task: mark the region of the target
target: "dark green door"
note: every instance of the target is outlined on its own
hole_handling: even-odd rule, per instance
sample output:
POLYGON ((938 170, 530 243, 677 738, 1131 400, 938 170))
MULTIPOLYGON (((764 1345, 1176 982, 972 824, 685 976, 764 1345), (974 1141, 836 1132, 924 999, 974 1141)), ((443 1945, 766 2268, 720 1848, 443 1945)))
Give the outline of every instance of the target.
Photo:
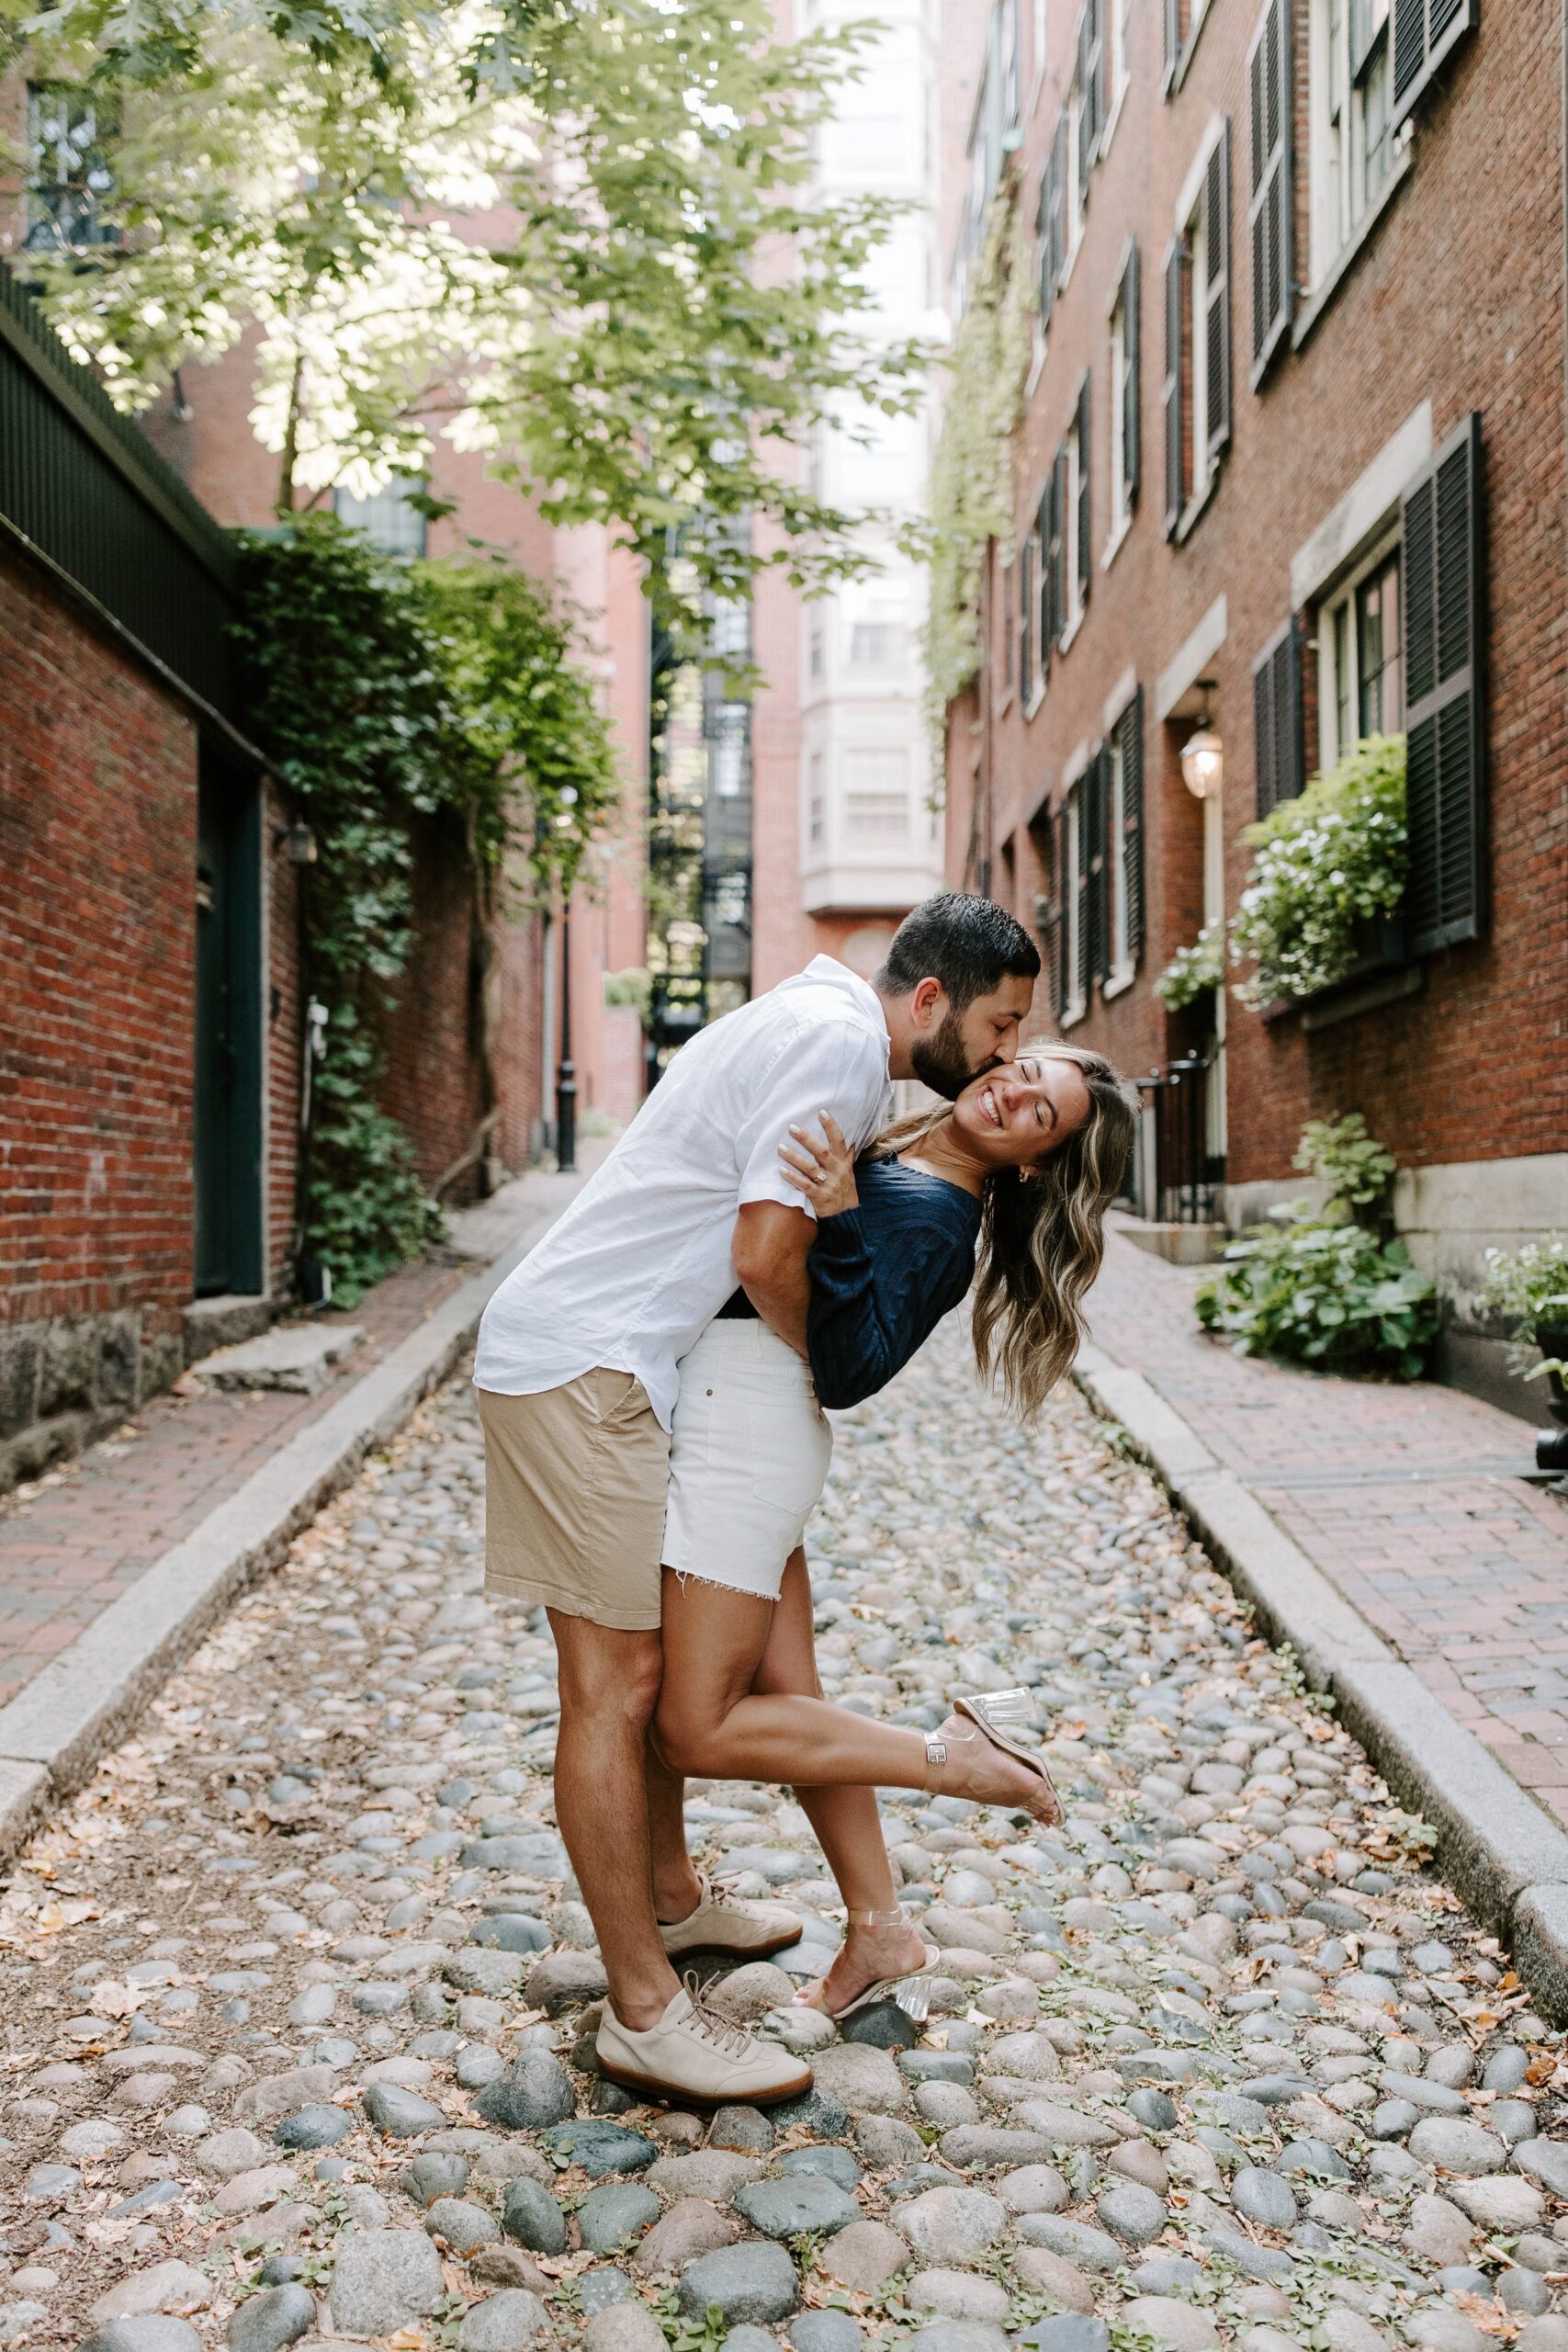
POLYGON ((200 779, 196 889, 195 1285, 197 1295, 259 1292, 263 1286, 261 1057, 260 794, 257 784, 204 750, 200 779))

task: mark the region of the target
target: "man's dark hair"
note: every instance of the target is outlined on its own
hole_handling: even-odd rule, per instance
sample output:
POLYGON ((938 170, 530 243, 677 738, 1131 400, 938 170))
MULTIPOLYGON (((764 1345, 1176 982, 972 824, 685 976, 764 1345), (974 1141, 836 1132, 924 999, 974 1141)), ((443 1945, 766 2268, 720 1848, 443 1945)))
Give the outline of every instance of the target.
POLYGON ((1034 979, 1041 969, 1041 955, 1029 934, 1011 914, 991 900, 974 895, 949 892, 932 896, 917 906, 899 925, 874 984, 886 997, 908 994, 927 977, 940 980, 954 1013, 961 1013, 977 999, 994 992, 1005 976, 1034 979))

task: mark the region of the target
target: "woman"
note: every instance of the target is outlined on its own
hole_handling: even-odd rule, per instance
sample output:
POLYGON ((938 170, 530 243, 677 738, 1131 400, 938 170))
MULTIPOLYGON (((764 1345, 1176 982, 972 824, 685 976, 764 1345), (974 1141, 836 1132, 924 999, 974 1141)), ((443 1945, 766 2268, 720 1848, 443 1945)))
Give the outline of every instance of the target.
POLYGON ((814 1660, 812 1598, 800 1538, 827 1476, 832 1440, 821 1406, 848 1407, 882 1387, 968 1292, 979 1257, 973 1333, 980 1374, 998 1373, 1015 1410, 1027 1419, 1072 1363, 1081 1334, 1080 1302, 1101 1263, 1104 1213, 1123 1177, 1134 1134, 1133 1097, 1101 1055, 1052 1043, 972 1081, 954 1102, 890 1127, 857 1169, 830 1117, 820 1141, 796 1127, 782 1156, 817 1214, 806 1361, 761 1321, 739 1293, 683 1360, 672 1429, 663 1601, 664 1675, 655 1734, 663 1760, 678 1773, 793 1783, 845 1898, 849 1933, 829 1973, 802 1996, 837 2018, 903 1983, 903 2005, 923 2015, 923 1987, 908 1981, 934 1959, 897 1906, 874 1792, 878 1784, 919 1789, 1023 1810, 1048 1826, 1062 1817, 1044 1764, 1008 1735, 1028 1698, 1022 1691, 964 1698, 933 1736, 874 1721, 824 1702, 814 1660))

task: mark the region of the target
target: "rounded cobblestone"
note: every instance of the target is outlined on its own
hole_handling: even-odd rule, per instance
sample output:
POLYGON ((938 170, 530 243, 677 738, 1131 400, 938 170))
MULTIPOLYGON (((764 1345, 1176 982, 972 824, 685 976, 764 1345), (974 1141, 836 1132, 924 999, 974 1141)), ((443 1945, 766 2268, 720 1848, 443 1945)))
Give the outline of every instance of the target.
POLYGON ((1329 2352, 1471 2344, 1472 2290, 1522 2352, 1567 2352, 1568 2160, 1562 2042, 1502 1984, 1505 1956, 1403 1841, 1407 1826, 1353 1742, 1258 1638, 1150 1480, 1068 1391, 1022 1436, 976 1395, 954 1325, 881 1397, 840 1418, 834 1474, 809 1532, 823 1687, 875 1717, 936 1724, 957 1690, 1029 1687, 1068 1817, 1054 1834, 960 1801, 888 1791, 881 1801, 907 1901, 943 1951, 926 2027, 869 2012, 851 2042, 786 1994, 827 1965, 840 1929, 807 1822, 788 1792, 703 1783, 688 1794, 695 1860, 796 1909, 805 1938, 717 1996, 818 2064, 816 2090, 770 2116, 606 2110, 585 2030, 604 1978, 550 1804, 556 1670, 542 1623, 480 1592, 481 1452, 470 1390, 459 1380, 433 1398, 173 1679, 141 1731, 22 1859, 0 1901, 0 1981, 9 1996, 6 2175, 18 2217, 0 2334, 129 2352, 275 2352, 323 2280, 338 2330, 386 2335, 450 2323, 460 2352, 512 2352, 582 2331, 583 2352, 660 2352, 648 2301, 673 2286, 694 2325, 717 2300, 731 2337, 858 2352, 882 2335, 877 2307, 818 2308, 826 2297, 904 2292, 921 2352, 1102 2352, 1109 2339, 1271 2352, 1316 2332, 1329 2352))

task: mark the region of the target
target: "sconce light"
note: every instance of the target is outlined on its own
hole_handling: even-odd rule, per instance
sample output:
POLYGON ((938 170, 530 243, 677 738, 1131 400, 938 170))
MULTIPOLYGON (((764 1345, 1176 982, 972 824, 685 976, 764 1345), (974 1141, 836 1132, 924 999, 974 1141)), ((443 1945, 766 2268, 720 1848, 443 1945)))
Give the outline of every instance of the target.
POLYGON ((1210 684, 1203 681, 1204 710, 1198 728, 1182 748, 1179 757, 1183 779, 1190 791, 1200 802, 1218 793, 1223 779, 1224 748, 1221 737, 1213 726, 1209 707, 1210 684))
POLYGON ((317 844, 311 827, 301 818, 296 818, 288 826, 274 828, 272 839, 275 853, 286 845, 290 863, 299 867, 313 864, 317 861, 317 844))

